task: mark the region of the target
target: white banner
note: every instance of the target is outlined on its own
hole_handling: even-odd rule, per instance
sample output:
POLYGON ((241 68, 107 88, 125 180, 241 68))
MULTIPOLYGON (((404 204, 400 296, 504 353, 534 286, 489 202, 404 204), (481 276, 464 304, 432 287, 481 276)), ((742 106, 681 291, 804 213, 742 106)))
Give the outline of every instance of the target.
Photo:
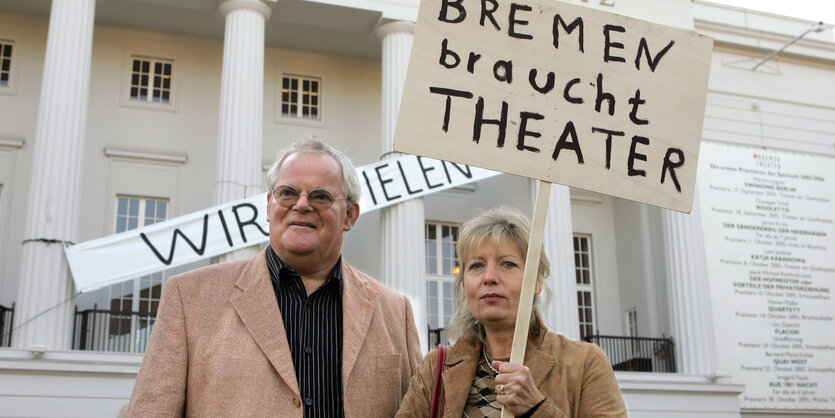
POLYGON ((719 367, 732 375, 735 382, 745 384, 745 391, 740 398, 740 406, 745 409, 835 412, 835 345, 831 334, 835 324, 835 258, 835 158, 709 142, 702 143, 699 186, 719 367))
MULTIPOLYGON (((269 226, 266 220, 266 192, 245 199, 217 206, 144 227, 67 247, 65 251, 77 290, 86 292, 144 275, 195 262, 268 241, 269 226)), ((500 172, 411 155, 381 161, 358 168, 358 174, 362 187, 362 196, 359 203, 361 214, 436 192, 495 176, 500 172)))

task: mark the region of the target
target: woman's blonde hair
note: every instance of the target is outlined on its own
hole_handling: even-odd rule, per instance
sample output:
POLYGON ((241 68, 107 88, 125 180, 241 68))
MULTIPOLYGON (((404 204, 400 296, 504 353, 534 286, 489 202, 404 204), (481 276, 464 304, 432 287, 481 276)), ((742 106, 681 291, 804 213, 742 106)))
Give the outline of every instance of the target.
MULTIPOLYGON (((462 338, 470 341, 485 340, 485 332, 482 324, 478 322, 470 310, 464 295, 464 276, 466 268, 465 262, 480 246, 483 242, 488 241, 497 247, 506 240, 511 243, 526 257, 530 233, 530 224, 526 217, 517 209, 505 206, 501 206, 484 212, 464 224, 457 243, 456 253, 459 265, 459 270, 454 281, 454 297, 456 308, 445 333, 450 342, 462 338)), ((546 281, 550 274, 550 263, 544 251, 541 251, 538 268, 537 285, 544 291, 549 300, 551 293, 546 281)), ((545 330, 544 322, 540 319, 539 308, 540 298, 538 294, 534 299, 531 322, 530 335, 538 335, 545 330)))

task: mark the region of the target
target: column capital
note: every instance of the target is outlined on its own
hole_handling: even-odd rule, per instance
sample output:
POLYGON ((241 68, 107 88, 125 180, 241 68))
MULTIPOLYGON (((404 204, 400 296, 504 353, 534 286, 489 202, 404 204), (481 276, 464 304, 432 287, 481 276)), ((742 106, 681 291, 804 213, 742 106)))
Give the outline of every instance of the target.
POLYGON ((247 9, 253 10, 263 15, 265 20, 271 16, 272 8, 266 1, 260 0, 218 0, 218 9, 222 16, 226 16, 231 10, 247 9))
POLYGON ((376 37, 380 40, 384 39, 388 35, 394 33, 404 33, 413 34, 415 27, 415 23, 410 21, 405 21, 400 20, 396 21, 392 21, 381 25, 376 29, 375 33, 376 37))

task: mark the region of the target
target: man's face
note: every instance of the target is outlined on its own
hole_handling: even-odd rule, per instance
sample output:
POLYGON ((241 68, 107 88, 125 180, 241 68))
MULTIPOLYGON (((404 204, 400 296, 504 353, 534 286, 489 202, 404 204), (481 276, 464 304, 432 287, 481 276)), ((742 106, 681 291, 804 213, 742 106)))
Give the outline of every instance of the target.
POLYGON ((301 273, 312 272, 311 269, 330 269, 339 258, 344 232, 352 228, 359 215, 358 205, 348 203, 342 188, 342 177, 339 163, 334 159, 326 155, 311 153, 296 153, 286 159, 273 187, 280 185, 292 185, 302 194, 292 207, 281 206, 268 192, 267 202, 268 220, 270 224, 270 243, 272 248, 282 260, 301 273), (322 188, 331 192, 336 199, 330 208, 318 208, 311 206, 306 195, 316 188, 322 188))

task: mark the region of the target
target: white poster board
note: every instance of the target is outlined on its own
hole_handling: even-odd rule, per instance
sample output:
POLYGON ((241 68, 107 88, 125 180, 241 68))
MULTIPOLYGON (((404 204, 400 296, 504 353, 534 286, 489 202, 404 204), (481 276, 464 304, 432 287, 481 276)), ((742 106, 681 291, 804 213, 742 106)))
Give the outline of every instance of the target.
POLYGON ((448 160, 567 185, 686 212, 691 210, 713 40, 686 30, 664 26, 553 0, 511 1, 422 0, 420 8, 394 143, 395 150, 448 160))
POLYGON ((740 399, 742 408, 754 409, 835 411, 835 258, 835 158, 716 143, 705 141, 702 146, 699 187, 719 369, 732 375, 734 382, 744 383, 746 388, 740 399))
MULTIPOLYGON (((269 227, 266 221, 266 192, 257 195, 187 214, 159 223, 104 237, 67 247, 65 251, 76 288, 79 292, 87 292, 122 281, 195 262, 267 242, 269 227)), ((495 176, 501 173, 475 167, 411 155, 407 155, 372 163, 358 168, 357 173, 362 188, 360 204, 360 215, 404 201, 495 176)))

